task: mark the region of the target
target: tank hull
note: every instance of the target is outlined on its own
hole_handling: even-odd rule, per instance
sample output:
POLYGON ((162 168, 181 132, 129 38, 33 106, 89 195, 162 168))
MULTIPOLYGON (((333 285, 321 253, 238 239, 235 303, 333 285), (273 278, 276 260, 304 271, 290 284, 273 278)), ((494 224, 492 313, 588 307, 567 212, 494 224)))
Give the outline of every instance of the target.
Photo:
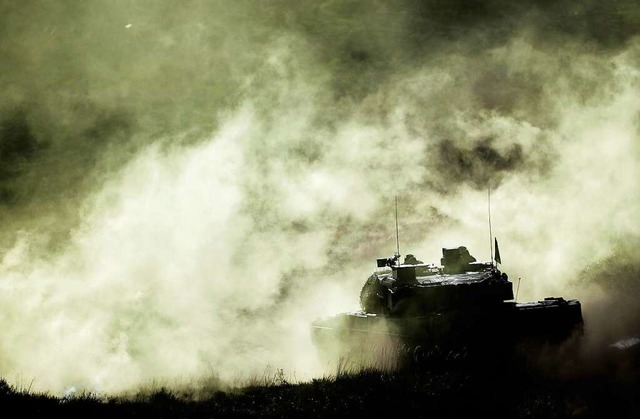
POLYGON ((576 300, 565 300, 561 298, 547 298, 541 301, 526 303, 504 302, 496 305, 466 310, 435 312, 417 316, 387 316, 360 311, 344 313, 317 321, 312 324, 312 336, 316 345, 327 361, 348 357, 362 359, 363 356, 376 363, 399 350, 412 351, 418 348, 425 350, 437 348, 455 351, 463 349, 483 353, 507 350, 523 344, 557 345, 582 332, 583 320, 580 302, 576 300))

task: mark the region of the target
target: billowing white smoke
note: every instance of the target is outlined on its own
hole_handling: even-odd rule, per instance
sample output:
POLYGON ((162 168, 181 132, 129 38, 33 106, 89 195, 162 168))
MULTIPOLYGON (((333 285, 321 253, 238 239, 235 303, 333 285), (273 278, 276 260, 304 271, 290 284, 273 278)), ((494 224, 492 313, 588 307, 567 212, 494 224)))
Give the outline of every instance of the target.
MULTIPOLYGON (((616 244, 640 236, 640 226, 635 215, 640 211, 640 198, 636 192, 640 175, 638 166, 640 99, 636 93, 640 85, 640 73, 634 64, 640 44, 636 42, 626 51, 611 58, 603 71, 600 57, 578 56, 569 75, 559 75, 557 79, 549 78, 546 105, 559 124, 552 130, 537 127, 514 118, 491 114, 482 122, 465 126, 469 133, 485 130, 522 145, 527 155, 542 155, 548 152, 549 138, 555 155, 553 168, 543 176, 533 176, 529 173, 512 173, 491 195, 491 211, 493 234, 499 238, 503 270, 514 275, 512 279, 517 286, 517 278, 522 277, 519 300, 539 299, 547 295, 585 296, 588 291, 569 287, 588 265, 612 255, 616 244), (585 98, 574 90, 587 84, 601 93, 585 98)), ((441 211, 461 221, 460 229, 448 227, 435 236, 453 246, 463 237, 471 235, 470 246, 488 261, 490 249, 487 218, 487 191, 466 190, 438 206, 441 211)), ((534 72, 542 62, 542 68, 561 65, 546 54, 528 50, 525 61, 534 72)), ((525 46, 515 41, 511 48, 521 51, 525 46)), ((507 55, 514 51, 508 48, 500 52, 507 55)))
MULTIPOLYGON (((434 222, 411 235, 402 229, 419 221, 425 213, 401 214, 401 236, 410 237, 401 246, 424 260, 438 262, 442 246, 465 244, 479 258, 488 259, 486 191, 463 183, 453 184, 451 193, 436 193, 427 186, 447 182, 448 175, 429 165, 443 128, 464 139, 461 148, 490 135, 497 150, 515 141, 532 162, 553 150, 552 170, 539 174, 517 170, 497 183, 492 195, 494 233, 500 240, 504 270, 524 278, 522 300, 565 291, 568 282, 590 259, 606 256, 611 242, 638 231, 637 163, 638 149, 639 75, 624 54, 613 60, 613 69, 583 77, 592 83, 611 75, 604 95, 585 104, 572 90, 570 75, 557 81, 537 67, 531 69, 550 83, 544 101, 559 123, 541 127, 519 115, 504 116, 464 104, 472 82, 461 80, 476 59, 455 58, 432 67, 420 68, 385 85, 361 104, 340 107, 345 113, 326 116, 333 104, 324 93, 323 77, 305 80, 306 58, 299 48, 278 47, 249 86, 256 94, 226 116, 217 131, 197 144, 172 146, 171 139, 148 147, 83 205, 83 222, 63 252, 34 258, 28 244, 39 236, 30 232, 4 257, 0 270, 0 304, 1 310, 0 375, 13 382, 59 393, 70 386, 108 392, 128 389, 156 379, 176 380, 214 374, 231 381, 259 376, 267 366, 282 368, 302 379, 322 372, 309 338, 309 323, 316 317, 357 307, 357 294, 372 265, 365 257, 393 252, 393 239, 380 243, 361 243, 362 231, 337 230, 346 219, 356 228, 388 223, 375 218, 392 213, 393 194, 420 211, 433 207, 449 221, 442 227, 434 222), (353 245, 355 259, 337 266, 329 256, 332 248, 353 245), (424 102, 443 109, 424 109, 424 102)), ((496 52, 490 61, 515 69, 523 43, 516 42, 496 52)), ((561 58, 531 50, 526 57, 546 59, 545 65, 560 66, 561 58)), ((637 54, 638 43, 628 48, 637 54)))
MULTIPOLYGON (((28 243, 38 235, 28 235, 3 259, 1 303, 4 312, 0 375, 24 385, 59 392, 70 386, 100 391, 123 390, 158 379, 175 380, 214 374, 229 382, 259 376, 267 366, 282 368, 300 379, 321 371, 308 335, 312 319, 345 308, 357 308, 357 288, 368 273, 358 271, 350 281, 357 286, 346 293, 326 257, 332 233, 323 224, 338 214, 366 219, 380 202, 380 194, 392 192, 392 184, 381 190, 372 187, 390 168, 416 158, 422 145, 407 139, 414 152, 407 154, 387 149, 385 131, 346 121, 337 133, 312 133, 315 104, 292 108, 289 101, 303 100, 308 88, 282 79, 277 93, 285 102, 269 113, 271 125, 265 122, 250 101, 229 118, 211 138, 189 147, 172 147, 169 141, 146 149, 85 204, 83 222, 64 251, 53 257, 32 258, 28 243), (304 146, 308 137, 332 144, 323 161, 314 166, 303 166, 285 156, 298 141, 304 146), (305 232, 290 232, 292 220, 315 220, 316 224, 305 232), (292 276, 294 295, 279 297, 285 276, 292 276)), ((278 54, 267 61, 271 69, 279 70, 278 54)))

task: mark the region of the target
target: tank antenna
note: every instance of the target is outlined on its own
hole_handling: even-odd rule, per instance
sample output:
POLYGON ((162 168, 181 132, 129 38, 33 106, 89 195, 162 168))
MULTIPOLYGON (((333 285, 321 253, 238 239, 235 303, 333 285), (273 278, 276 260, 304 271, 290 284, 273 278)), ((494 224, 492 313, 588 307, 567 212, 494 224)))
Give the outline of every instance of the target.
MULTIPOLYGON (((397 196, 395 196, 395 215, 396 233, 396 237, 397 251, 396 255, 397 255, 399 260, 400 255, 399 244, 399 237, 398 218, 398 209, 397 196)), ((397 260, 397 265, 399 265, 399 263, 397 260)))
POLYGON ((491 190, 489 185, 488 190, 488 219, 490 238, 490 245, 491 261, 491 265, 494 266, 493 245, 492 231, 491 222, 491 190))

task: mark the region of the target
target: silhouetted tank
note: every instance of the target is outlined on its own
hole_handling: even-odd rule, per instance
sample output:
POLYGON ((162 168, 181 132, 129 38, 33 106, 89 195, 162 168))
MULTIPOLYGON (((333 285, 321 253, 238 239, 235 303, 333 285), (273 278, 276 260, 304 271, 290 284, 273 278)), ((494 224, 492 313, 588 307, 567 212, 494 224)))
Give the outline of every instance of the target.
POLYGON ((321 348, 357 346, 361 348, 390 340, 411 346, 498 347, 502 348, 524 341, 559 343, 582 331, 583 320, 580 301, 558 297, 549 297, 537 302, 519 303, 514 301, 513 286, 507 275, 499 270, 493 262, 477 262, 464 245, 457 248, 444 248, 440 265, 425 264, 408 254, 403 264, 398 263, 398 257, 377 259, 377 267, 365 283, 360 294, 360 310, 317 320, 312 326, 314 342, 321 348))

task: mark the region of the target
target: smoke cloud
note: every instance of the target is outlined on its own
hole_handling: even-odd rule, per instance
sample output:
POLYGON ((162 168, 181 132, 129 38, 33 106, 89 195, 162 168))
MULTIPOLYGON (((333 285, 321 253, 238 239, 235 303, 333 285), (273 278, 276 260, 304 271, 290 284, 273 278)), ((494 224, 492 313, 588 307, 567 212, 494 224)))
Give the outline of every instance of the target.
POLYGON ((632 1, 596 2, 445 2, 412 0, 367 2, 221 1, 121 1, 0 3, 0 217, 2 221, 0 279, 0 375, 13 383, 60 394, 69 386, 113 394, 163 379, 171 383, 214 375, 229 384, 259 376, 268 368, 281 368, 300 380, 326 373, 310 342, 309 325, 315 318, 358 307, 359 291, 374 265, 372 260, 395 252, 394 196, 398 196, 401 251, 437 263, 442 247, 466 245, 478 259, 489 259, 487 191, 491 190, 491 221, 504 264, 523 302, 556 295, 582 299, 588 332, 607 340, 603 321, 618 306, 616 335, 632 334, 640 312, 629 296, 638 289, 638 259, 633 257, 640 235, 639 164, 640 8, 632 1))

